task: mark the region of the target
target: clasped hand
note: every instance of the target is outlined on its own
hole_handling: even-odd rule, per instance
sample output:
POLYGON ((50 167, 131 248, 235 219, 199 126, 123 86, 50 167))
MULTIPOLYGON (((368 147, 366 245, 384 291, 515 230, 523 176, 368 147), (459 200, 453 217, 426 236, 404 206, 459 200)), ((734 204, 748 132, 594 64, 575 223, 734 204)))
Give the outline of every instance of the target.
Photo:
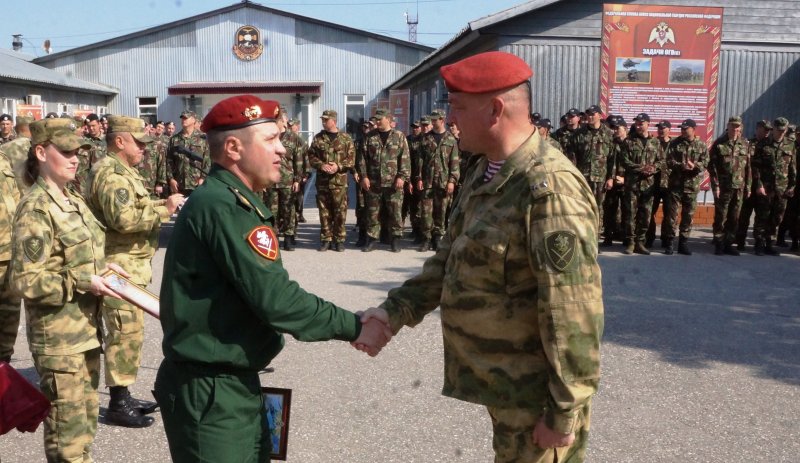
POLYGON ((388 314, 384 309, 376 308, 371 308, 364 312, 357 312, 361 319, 362 327, 359 337, 350 344, 356 349, 366 353, 372 357, 377 356, 381 349, 386 346, 391 339, 393 335, 389 322, 389 318, 388 314))

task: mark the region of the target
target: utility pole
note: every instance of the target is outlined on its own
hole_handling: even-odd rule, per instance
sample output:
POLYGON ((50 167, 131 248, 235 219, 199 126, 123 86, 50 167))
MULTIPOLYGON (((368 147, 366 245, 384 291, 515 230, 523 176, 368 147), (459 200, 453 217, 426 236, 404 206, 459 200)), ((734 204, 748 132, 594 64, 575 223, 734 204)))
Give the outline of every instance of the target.
POLYGON ((412 17, 408 12, 404 13, 408 27, 408 41, 413 43, 417 43, 417 36, 418 14, 418 0, 417 3, 416 14, 412 17))

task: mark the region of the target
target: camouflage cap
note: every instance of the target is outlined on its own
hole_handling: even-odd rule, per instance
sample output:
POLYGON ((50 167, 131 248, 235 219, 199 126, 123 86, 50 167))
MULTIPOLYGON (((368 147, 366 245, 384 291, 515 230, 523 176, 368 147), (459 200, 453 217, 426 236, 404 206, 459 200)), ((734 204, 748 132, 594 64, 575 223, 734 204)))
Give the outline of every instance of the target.
POLYGON ((602 112, 601 108, 597 105, 592 105, 585 110, 585 113, 588 114, 602 113, 602 112))
POLYGON ((696 122, 692 119, 685 119, 680 126, 681 129, 692 128, 696 128, 696 122))
POLYGON ((445 119, 446 117, 445 112, 442 110, 433 110, 430 115, 430 119, 433 120, 445 119))
POLYGON ((663 120, 659 122, 656 127, 659 128, 671 128, 672 126, 670 121, 668 120, 663 120))
POLYGON ((74 121, 70 119, 60 118, 51 118, 35 121, 30 124, 31 140, 31 145, 40 145, 49 142, 56 146, 61 152, 67 152, 75 150, 79 148, 89 149, 91 145, 85 142, 74 133, 77 127, 74 121))
POLYGON ((545 118, 543 119, 539 119, 535 122, 535 126, 541 128, 553 129, 552 128, 552 124, 550 120, 550 119, 545 118))
POLYGON ((420 124, 423 125, 430 125, 431 123, 431 119, 428 115, 424 116, 420 119, 420 124))
POLYGON ((16 121, 17 125, 28 125, 34 121, 36 119, 32 116, 17 116, 16 121))
POLYGON ((110 116, 108 119, 108 133, 117 133, 128 132, 138 141, 142 143, 149 143, 153 141, 153 138, 146 134, 145 129, 145 121, 139 118, 120 116, 110 116))
POLYGON ((58 113, 54 112, 50 112, 46 114, 45 118, 48 119, 53 118, 57 118, 59 117, 58 113))
MULTIPOLYGON (((197 116, 195 112, 191 110, 185 110, 181 112, 180 117, 182 119, 192 117, 196 118, 197 116)), ((110 124, 110 116, 108 119, 110 124)))
POLYGON ((728 119, 728 124, 732 124, 735 125, 740 126, 744 123, 741 116, 733 116, 728 119))
POLYGON ((390 111, 386 108, 378 108, 375 112, 375 117, 378 119, 385 117, 390 117, 391 115, 390 111))
POLYGON ((410 125, 412 126, 410 127, 419 128, 420 126, 420 122, 419 120, 415 120, 417 121, 413 121, 410 125))
POLYGON ((773 127, 776 129, 780 130, 784 130, 788 127, 789 123, 788 119, 784 117, 779 117, 773 121, 773 127))
POLYGON ((575 108, 570 108, 565 114, 566 117, 572 117, 581 115, 579 110, 575 108))
POLYGON ((756 125, 757 127, 761 127, 770 130, 772 129, 772 125, 771 122, 765 119, 757 122, 756 125))
POLYGON ((291 126, 297 125, 301 122, 298 119, 294 118, 290 119, 289 118, 288 125, 291 126))
POLYGON ((321 116, 322 119, 331 119, 338 120, 338 115, 336 111, 334 110, 324 110, 321 116))

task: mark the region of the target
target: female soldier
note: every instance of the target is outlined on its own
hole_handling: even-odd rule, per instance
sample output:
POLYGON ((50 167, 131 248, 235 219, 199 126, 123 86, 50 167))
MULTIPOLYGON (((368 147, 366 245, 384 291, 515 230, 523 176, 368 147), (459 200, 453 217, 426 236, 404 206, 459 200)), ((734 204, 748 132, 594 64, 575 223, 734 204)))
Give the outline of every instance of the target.
POLYGON ((15 216, 13 228, 13 253, 10 268, 11 289, 25 301, 28 343, 40 378, 40 388, 53 405, 44 427, 44 445, 47 462, 92 462, 90 450, 96 430, 99 405, 97 392, 100 366, 99 319, 99 295, 119 297, 106 285, 98 274, 104 271, 104 230, 80 197, 66 187, 74 179, 79 162, 77 152, 79 148, 87 148, 74 133, 74 121, 63 119, 46 119, 31 123, 31 146, 26 163, 26 181, 31 187, 21 201, 15 216))

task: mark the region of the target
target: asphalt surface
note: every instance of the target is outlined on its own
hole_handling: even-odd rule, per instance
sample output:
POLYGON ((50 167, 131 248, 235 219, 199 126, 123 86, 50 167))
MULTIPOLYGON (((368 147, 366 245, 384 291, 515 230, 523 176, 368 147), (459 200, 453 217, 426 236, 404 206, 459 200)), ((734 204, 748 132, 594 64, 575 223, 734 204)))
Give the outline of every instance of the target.
MULTIPOLYGON (((698 230, 692 240, 693 256, 623 256, 619 244, 601 255, 606 321, 602 352, 603 374, 600 389, 593 403, 592 429, 587 462, 795 462, 800 460, 800 257, 713 256, 708 231, 698 230)), ((377 358, 370 358, 342 342, 302 343, 288 338, 286 348, 271 365, 276 371, 262 375, 262 384, 293 389, 288 461, 297 463, 452 462, 493 462, 490 421, 483 407, 442 397, 442 346, 438 310, 414 329, 404 329, 377 358)), ((428 254, 416 252, 409 240, 400 254, 392 254, 384 244, 370 254, 349 247, 345 253, 317 253, 318 225, 315 208, 307 208, 309 223, 300 225, 298 250, 282 254, 289 274, 306 289, 353 311, 380 303, 388 290, 417 272, 428 254)), ((92 453, 97 462, 167 462, 171 459, 159 414, 155 425, 146 429, 126 429, 101 423, 92 453)), ((137 383, 131 388, 135 396, 148 398, 161 358, 161 330, 157 320, 147 317, 143 363, 137 383)), ((4 463, 44 462, 41 430, 33 434, 10 433, 0 437, 0 460, 4 463)), ((37 381, 25 339, 23 322, 12 362, 29 380, 37 381)), ((159 291, 164 248, 155 257, 153 291, 159 291)), ((107 389, 101 385, 101 416, 108 399, 107 389)))

